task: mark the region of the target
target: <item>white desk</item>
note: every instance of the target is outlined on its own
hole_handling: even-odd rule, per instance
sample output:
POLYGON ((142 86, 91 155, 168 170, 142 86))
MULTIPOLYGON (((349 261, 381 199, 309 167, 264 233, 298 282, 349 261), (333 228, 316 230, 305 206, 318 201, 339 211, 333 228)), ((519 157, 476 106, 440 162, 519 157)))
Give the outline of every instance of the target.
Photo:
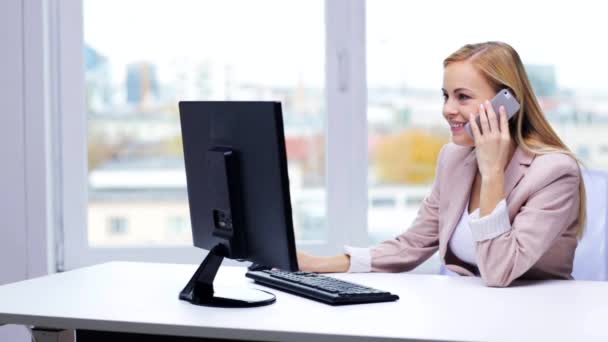
MULTIPOLYGON (((488 288, 477 278, 405 274, 341 274, 335 276, 393 292, 401 296, 398 302, 334 307, 275 290, 270 290, 278 296, 276 303, 265 307, 235 309, 194 306, 178 299, 178 294, 196 269, 195 265, 114 262, 11 284, 0 287, 0 323, 48 327, 195 337, 282 341, 347 341, 380 340, 533 341, 608 341, 608 283, 577 281, 549 281, 508 288, 488 288)), ((245 269, 237 267, 221 267, 215 283, 242 284, 263 288, 244 277, 245 269)))

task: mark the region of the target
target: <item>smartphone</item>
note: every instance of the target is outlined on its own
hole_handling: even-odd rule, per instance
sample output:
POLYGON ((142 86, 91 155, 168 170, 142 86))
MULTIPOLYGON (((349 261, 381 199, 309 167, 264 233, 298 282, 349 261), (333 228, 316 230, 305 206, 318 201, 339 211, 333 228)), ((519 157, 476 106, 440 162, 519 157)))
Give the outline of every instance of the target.
MULTIPOLYGON (((507 120, 511 119, 517 112, 520 108, 520 104, 508 89, 501 89, 496 95, 490 102, 496 114, 499 115, 499 110, 500 106, 504 106, 507 116, 507 120)), ((465 130, 469 136, 473 137, 472 129, 468 121, 464 126, 465 130)), ((476 120, 478 127, 480 127, 480 117, 477 115, 476 120)), ((500 126, 500 119, 498 123, 500 126)))

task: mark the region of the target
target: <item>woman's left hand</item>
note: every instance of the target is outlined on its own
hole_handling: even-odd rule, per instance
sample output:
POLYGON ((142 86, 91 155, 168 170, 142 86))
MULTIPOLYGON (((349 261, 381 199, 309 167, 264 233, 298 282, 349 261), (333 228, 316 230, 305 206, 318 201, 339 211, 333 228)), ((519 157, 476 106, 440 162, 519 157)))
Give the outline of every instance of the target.
POLYGON ((498 117, 495 113, 490 102, 487 100, 479 106, 479 112, 481 129, 477 126, 474 114, 470 114, 471 128, 473 132, 476 149, 476 154, 479 171, 482 178, 489 178, 497 175, 504 174, 504 169, 507 164, 509 157, 511 141, 508 122, 505 109, 502 105, 499 110, 500 114, 498 117), (500 120, 500 129, 497 121, 500 120))

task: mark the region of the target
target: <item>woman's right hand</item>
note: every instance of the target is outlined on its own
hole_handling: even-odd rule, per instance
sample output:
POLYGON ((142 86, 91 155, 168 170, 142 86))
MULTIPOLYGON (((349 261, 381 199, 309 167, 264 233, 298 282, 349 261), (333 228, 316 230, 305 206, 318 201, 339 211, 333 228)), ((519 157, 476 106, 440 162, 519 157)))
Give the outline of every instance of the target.
POLYGON ((301 252, 297 252, 297 256, 299 268, 301 271, 321 273, 342 273, 348 271, 350 264, 350 258, 346 255, 341 255, 329 257, 315 256, 301 252))

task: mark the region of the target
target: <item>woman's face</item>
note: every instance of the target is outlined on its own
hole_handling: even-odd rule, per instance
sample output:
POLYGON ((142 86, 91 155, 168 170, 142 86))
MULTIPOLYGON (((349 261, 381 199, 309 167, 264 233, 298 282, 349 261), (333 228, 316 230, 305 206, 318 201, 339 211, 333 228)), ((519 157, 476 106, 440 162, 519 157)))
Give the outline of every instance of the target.
POLYGON ((452 142, 458 145, 469 146, 474 146, 474 139, 468 135, 463 127, 465 123, 469 121, 469 114, 478 115, 480 104, 487 100, 491 100, 496 94, 490 85, 478 71, 473 66, 469 61, 451 62, 446 68, 445 66, 442 92, 444 98, 443 115, 448 122, 452 135, 452 142))

